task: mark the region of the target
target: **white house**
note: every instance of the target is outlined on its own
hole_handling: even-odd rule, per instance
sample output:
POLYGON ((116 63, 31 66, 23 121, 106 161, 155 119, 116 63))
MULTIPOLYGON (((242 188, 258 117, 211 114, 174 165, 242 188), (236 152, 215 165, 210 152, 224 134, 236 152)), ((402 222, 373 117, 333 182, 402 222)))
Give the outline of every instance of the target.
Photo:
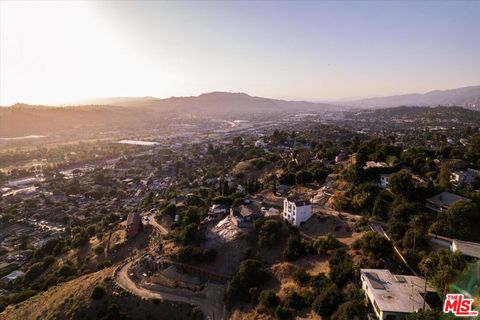
POLYGON ((380 177, 380 181, 381 187, 385 189, 388 188, 389 178, 390 174, 381 174, 380 177))
POLYGON ((284 199, 283 218, 291 223, 292 225, 299 226, 304 222, 308 220, 312 215, 312 208, 310 200, 303 200, 296 198, 288 197, 284 199))
MULTIPOLYGON (((393 274, 387 269, 360 269, 361 276, 362 288, 364 290, 366 297, 372 305, 376 316, 378 320, 404 320, 408 314, 416 312, 423 309, 425 295, 428 300, 429 293, 436 291, 427 284, 426 290, 425 294, 425 281, 422 277, 403 275, 397 275, 393 274)), ((424 309, 428 310, 431 309, 427 302, 424 309)))

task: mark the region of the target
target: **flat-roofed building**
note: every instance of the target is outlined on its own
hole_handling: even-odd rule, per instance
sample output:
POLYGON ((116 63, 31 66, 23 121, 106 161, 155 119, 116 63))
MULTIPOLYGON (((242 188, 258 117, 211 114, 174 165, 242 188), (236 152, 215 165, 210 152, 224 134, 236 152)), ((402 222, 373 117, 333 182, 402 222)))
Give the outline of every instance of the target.
MULTIPOLYGON (((380 320, 404 320, 408 314, 417 312, 423 308, 425 292, 425 281, 422 277, 403 275, 397 275, 393 274, 387 269, 361 269, 361 276, 362 288, 365 292, 367 298, 372 305, 376 316, 380 320)), ((427 285, 427 293, 436 291, 433 288, 427 285)), ((426 310, 431 309, 427 302, 425 304, 426 310)))
POLYGON ((447 192, 442 192, 430 198, 426 199, 426 203, 425 206, 429 209, 439 212, 447 210, 456 202, 459 201, 463 201, 470 202, 471 200, 462 196, 447 192))

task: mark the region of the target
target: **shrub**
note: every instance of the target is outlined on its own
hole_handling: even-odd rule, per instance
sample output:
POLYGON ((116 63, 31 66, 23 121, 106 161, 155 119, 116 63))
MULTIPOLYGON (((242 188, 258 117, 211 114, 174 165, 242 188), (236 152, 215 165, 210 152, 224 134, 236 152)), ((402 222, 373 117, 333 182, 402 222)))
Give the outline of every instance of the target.
POLYGON ((288 261, 292 261, 297 259, 302 256, 305 252, 305 247, 301 239, 298 235, 293 235, 289 237, 285 250, 283 252, 284 259, 288 261))
POLYGON ((297 268, 292 274, 292 276, 293 280, 300 284, 303 284, 309 281, 310 280, 310 276, 306 271, 304 268, 297 268))
POLYGON ((265 290, 264 290, 260 293, 259 302, 260 304, 266 307, 271 308, 277 307, 279 303, 279 299, 278 297, 273 290, 269 289, 265 290))
POLYGON ((93 290, 91 296, 92 299, 95 300, 99 300, 103 298, 106 294, 106 290, 104 287, 100 285, 96 285, 93 290))
POLYGON ((331 315, 335 311, 342 300, 342 296, 340 291, 337 286, 333 284, 333 285, 329 286, 326 290, 321 291, 314 301, 312 306, 314 311, 319 315, 323 317, 327 317, 331 315))
POLYGON ((285 307, 281 306, 277 306, 277 307, 275 310, 275 315, 277 319, 281 320, 285 320, 290 319, 292 315, 292 311, 289 309, 285 307))

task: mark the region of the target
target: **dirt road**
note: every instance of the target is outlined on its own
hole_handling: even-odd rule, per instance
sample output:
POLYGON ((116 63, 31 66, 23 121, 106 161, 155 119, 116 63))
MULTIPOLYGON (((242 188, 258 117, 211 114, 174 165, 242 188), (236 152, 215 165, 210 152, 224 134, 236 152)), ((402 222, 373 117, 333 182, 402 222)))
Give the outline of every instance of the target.
POLYGON ((116 274, 116 278, 115 279, 118 285, 124 289, 138 296, 149 299, 158 299, 188 303, 199 307, 205 315, 206 319, 217 320, 226 320, 227 316, 225 307, 222 301, 223 286, 213 284, 209 283, 205 284, 205 288, 200 292, 194 292, 184 289, 177 289, 169 288, 158 285, 152 286, 152 289, 140 286, 131 279, 128 274, 128 271, 133 262, 129 262, 122 267, 116 274))

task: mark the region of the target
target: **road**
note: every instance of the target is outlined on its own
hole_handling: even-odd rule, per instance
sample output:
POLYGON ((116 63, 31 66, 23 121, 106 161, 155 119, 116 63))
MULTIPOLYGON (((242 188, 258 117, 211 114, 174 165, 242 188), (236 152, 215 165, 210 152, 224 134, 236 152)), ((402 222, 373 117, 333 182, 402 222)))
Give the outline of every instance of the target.
POLYGON ((222 304, 223 289, 222 291, 223 286, 218 286, 213 284, 207 283, 201 292, 192 292, 185 289, 174 289, 156 285, 154 290, 140 286, 131 279, 127 273, 133 262, 129 262, 117 271, 115 279, 118 285, 124 289, 140 297, 148 299, 158 299, 186 303, 194 305, 199 307, 205 315, 206 319, 217 320, 227 319, 226 311, 223 302, 222 304))
POLYGON ((167 235, 169 233, 167 229, 161 225, 156 221, 155 216, 154 214, 150 214, 149 216, 148 214, 149 221, 153 228, 155 228, 159 233, 163 235, 167 235))

